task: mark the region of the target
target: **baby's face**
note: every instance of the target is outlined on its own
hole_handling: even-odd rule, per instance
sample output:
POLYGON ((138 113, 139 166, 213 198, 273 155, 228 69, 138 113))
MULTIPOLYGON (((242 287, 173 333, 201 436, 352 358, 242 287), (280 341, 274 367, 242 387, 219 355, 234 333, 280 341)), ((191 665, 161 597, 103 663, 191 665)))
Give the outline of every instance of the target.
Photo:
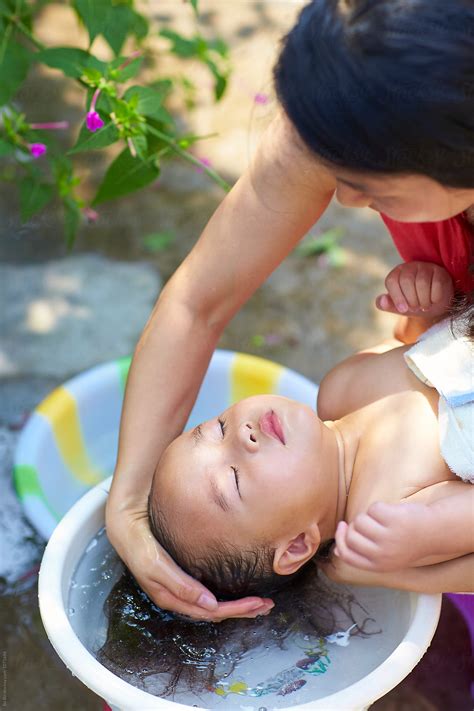
POLYGON ((226 540, 237 545, 251 545, 262 541, 273 543, 304 525, 315 513, 314 487, 320 466, 320 444, 322 423, 311 408, 283 397, 262 395, 240 401, 218 416, 183 434, 171 443, 162 457, 155 476, 153 496, 175 529, 188 540, 226 540))

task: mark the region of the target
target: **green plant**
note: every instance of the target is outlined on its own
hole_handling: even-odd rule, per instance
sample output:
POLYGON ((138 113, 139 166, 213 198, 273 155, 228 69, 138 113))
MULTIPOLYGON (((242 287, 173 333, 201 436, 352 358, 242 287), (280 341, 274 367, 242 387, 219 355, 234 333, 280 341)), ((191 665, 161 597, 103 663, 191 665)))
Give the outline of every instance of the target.
POLYGON ((345 261, 345 254, 343 249, 339 244, 340 239, 344 234, 344 229, 339 227, 334 227, 316 236, 310 235, 300 244, 294 250, 297 255, 304 257, 312 257, 316 256, 324 259, 323 264, 333 267, 339 267, 344 265, 345 261))
MULTIPOLYGON (((148 85, 137 82, 141 67, 147 54, 147 39, 157 31, 134 6, 134 0, 70 0, 69 5, 86 29, 89 37, 88 49, 76 47, 45 47, 35 35, 35 21, 49 0, 0 0, 0 159, 2 163, 1 179, 18 182, 22 220, 28 220, 56 197, 61 201, 64 212, 65 235, 69 246, 73 244, 82 215, 93 215, 95 206, 140 189, 157 179, 164 158, 177 156, 190 162, 206 173, 226 191, 229 187, 205 161, 200 161, 188 150, 201 136, 179 135, 174 118, 166 108, 169 97, 184 87, 188 93, 193 89, 188 77, 160 77, 148 85), (33 64, 42 64, 60 71, 67 78, 78 83, 84 92, 86 108, 84 120, 74 145, 66 153, 54 136, 55 131, 69 127, 63 119, 33 124, 19 109, 15 98, 33 64), (78 197, 79 180, 75 171, 75 155, 87 151, 102 150, 116 143, 122 144, 122 152, 109 164, 90 206, 78 197), (110 47, 110 61, 104 61, 93 55, 93 44, 100 35, 110 47), (122 52, 125 45, 135 45, 135 49, 122 57, 122 52)), ((220 38, 205 39, 199 32, 189 38, 163 27, 158 34, 168 41, 168 51, 183 60, 196 59, 208 68, 213 78, 215 101, 220 100, 225 90, 229 71, 228 48, 220 38)), ((197 18, 199 0, 188 0, 197 18)))

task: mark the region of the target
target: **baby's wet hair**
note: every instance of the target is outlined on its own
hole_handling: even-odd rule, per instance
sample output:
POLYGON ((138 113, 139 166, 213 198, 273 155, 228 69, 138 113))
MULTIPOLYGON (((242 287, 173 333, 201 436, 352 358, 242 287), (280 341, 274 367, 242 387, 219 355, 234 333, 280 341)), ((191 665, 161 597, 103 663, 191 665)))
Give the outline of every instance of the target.
POLYGON ((220 600, 231 599, 249 595, 270 595, 294 580, 298 574, 283 576, 274 572, 273 563, 275 548, 264 542, 256 543, 251 550, 243 550, 229 542, 215 540, 207 543, 205 549, 199 546, 199 540, 187 541, 182 540, 170 524, 169 517, 155 499, 152 487, 148 500, 148 515, 151 532, 157 541, 183 570, 200 581, 214 593, 220 600))

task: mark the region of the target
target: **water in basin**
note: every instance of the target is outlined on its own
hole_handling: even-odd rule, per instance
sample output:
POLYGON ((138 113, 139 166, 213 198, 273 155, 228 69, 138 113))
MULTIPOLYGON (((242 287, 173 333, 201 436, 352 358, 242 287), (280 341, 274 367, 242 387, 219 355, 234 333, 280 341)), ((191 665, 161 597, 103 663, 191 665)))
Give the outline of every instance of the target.
POLYGON ((334 618, 325 632, 312 630, 281 618, 277 605, 269 617, 250 620, 231 621, 214 626, 211 635, 207 623, 191 623, 184 619, 177 621, 175 617, 154 608, 129 577, 123 577, 124 569, 102 529, 87 547, 74 573, 69 594, 69 615, 72 626, 84 646, 106 666, 129 683, 157 696, 161 696, 190 706, 229 711, 266 711, 309 702, 338 691, 362 678, 384 661, 400 642, 408 626, 411 610, 411 596, 405 592, 373 588, 327 587, 340 602, 333 609, 334 618), (171 648, 173 660, 179 657, 182 674, 165 674, 161 663, 171 648), (152 632, 160 629, 161 641, 152 632), (195 643, 202 638, 206 644, 195 643))

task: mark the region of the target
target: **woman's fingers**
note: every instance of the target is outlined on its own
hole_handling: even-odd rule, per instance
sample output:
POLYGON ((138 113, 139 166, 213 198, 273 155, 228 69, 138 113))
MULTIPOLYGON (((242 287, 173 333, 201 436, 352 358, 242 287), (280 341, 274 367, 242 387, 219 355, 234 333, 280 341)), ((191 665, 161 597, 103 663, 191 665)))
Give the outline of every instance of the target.
MULTIPOLYGON (((197 606, 211 612, 217 609, 217 601, 214 595, 201 583, 186 573, 178 566, 165 549, 163 549, 145 528, 145 532, 142 532, 142 542, 136 550, 140 550, 142 555, 137 554, 133 559, 133 565, 129 566, 136 579, 145 583, 153 581, 159 586, 157 590, 165 589, 171 593, 174 598, 188 604, 197 606), (145 540, 148 545, 144 545, 145 540)), ((155 598, 155 586, 150 590, 144 589, 155 603, 162 606, 159 599, 155 598)))
POLYGON ((272 599, 264 598, 249 597, 231 601, 220 602, 217 611, 214 615, 215 620, 231 618, 253 618, 259 615, 266 615, 273 609, 274 605, 272 599))
POLYGON ((151 584, 140 584, 148 595, 160 608, 172 611, 196 619, 218 622, 228 618, 253 618, 259 615, 264 615, 269 613, 275 604, 268 598, 247 597, 238 600, 218 603, 216 607, 213 611, 207 611, 198 606, 184 602, 160 584, 151 580, 151 584))

